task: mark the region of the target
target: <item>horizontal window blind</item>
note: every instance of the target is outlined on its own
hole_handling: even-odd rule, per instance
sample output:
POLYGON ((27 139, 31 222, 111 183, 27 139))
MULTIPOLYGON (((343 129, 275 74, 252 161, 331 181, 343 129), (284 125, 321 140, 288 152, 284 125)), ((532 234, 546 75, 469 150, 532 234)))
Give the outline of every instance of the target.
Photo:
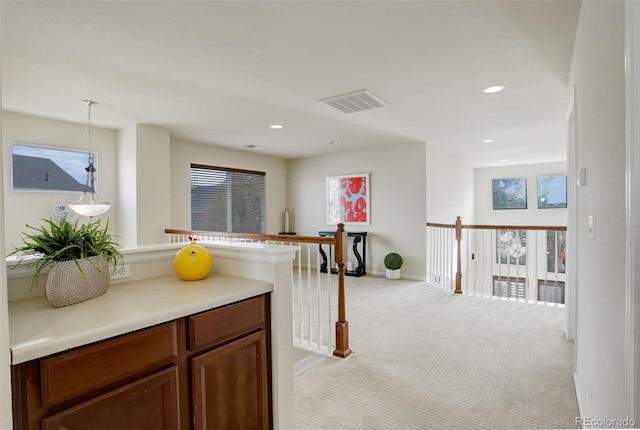
POLYGON ((191 229, 195 230, 233 232, 238 233, 265 233, 265 172, 252 171, 195 164, 191 164, 190 174, 191 178, 191 229))

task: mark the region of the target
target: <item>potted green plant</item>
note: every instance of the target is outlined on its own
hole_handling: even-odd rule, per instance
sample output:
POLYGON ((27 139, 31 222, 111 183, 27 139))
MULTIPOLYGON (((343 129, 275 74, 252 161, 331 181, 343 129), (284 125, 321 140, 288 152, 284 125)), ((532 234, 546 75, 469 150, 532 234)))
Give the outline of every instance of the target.
POLYGON ((403 264, 403 259, 398 253, 392 252, 386 255, 384 259, 384 265, 386 269, 386 279, 399 279, 401 276, 401 268, 403 264))
POLYGON ((46 298, 53 307, 66 306, 96 297, 106 292, 110 279, 109 264, 115 267, 123 258, 118 249, 119 245, 111 240, 108 220, 103 228, 99 220, 83 224, 78 221, 71 222, 66 219, 58 221, 47 219, 42 227, 34 227, 27 224, 26 227, 34 232, 22 235, 23 246, 17 247, 8 255, 19 255, 18 265, 28 258, 28 265, 34 267, 33 283, 37 285, 40 275, 49 267, 45 288, 46 298))

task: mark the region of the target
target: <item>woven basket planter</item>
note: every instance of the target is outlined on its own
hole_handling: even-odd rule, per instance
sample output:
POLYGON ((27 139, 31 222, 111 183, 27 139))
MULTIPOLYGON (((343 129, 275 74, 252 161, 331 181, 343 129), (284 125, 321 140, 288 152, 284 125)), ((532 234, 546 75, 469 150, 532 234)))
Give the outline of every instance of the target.
POLYGON ((53 307, 58 308, 74 304, 94 298, 106 292, 110 281, 110 276, 108 264, 104 257, 100 256, 94 256, 86 259, 63 261, 57 262, 51 269, 47 277, 45 288, 45 294, 48 301, 53 307), (77 262, 82 270, 81 271, 76 263, 77 262))

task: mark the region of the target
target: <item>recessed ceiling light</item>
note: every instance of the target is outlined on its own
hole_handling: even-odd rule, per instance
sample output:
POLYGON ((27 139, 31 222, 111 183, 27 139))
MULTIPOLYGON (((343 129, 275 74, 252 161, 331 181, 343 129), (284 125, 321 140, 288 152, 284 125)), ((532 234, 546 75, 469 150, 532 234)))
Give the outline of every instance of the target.
POLYGON ((489 94, 496 93, 502 91, 505 87, 502 85, 498 85, 494 86, 491 86, 487 88, 484 89, 483 92, 489 94))
POLYGON ((486 143, 492 143, 496 141, 493 139, 486 139, 481 142, 486 143))
POLYGON ((269 127, 273 129, 282 129, 283 127, 282 125, 278 124, 271 124, 269 127))
POLYGON ((244 146, 250 149, 260 150, 264 150, 265 148, 261 146, 257 145, 249 144, 244 146))
POLYGON ((330 145, 338 145, 338 142, 336 141, 331 141, 327 143, 330 145))
POLYGON ((506 159, 501 159, 503 160, 499 160, 504 163, 504 162, 508 162, 510 160, 506 159))

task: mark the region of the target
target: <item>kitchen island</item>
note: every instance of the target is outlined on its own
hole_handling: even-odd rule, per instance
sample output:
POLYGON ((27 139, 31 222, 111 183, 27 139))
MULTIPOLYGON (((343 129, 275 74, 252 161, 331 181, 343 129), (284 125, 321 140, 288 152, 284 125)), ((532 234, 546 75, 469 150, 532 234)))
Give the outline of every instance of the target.
POLYGON ((9 302, 10 343, 13 369, 14 428, 47 428, 60 428, 61 423, 87 422, 88 418, 112 424, 113 416, 95 417, 113 408, 135 411, 148 426, 153 424, 146 417, 161 416, 153 425, 162 428, 192 428, 211 428, 225 411, 248 419, 245 424, 258 428, 293 428, 293 369, 290 283, 293 252, 290 247, 262 245, 239 246, 211 243, 205 245, 214 257, 214 269, 208 278, 198 281, 182 281, 166 267, 175 251, 175 244, 125 252, 125 261, 131 265, 132 280, 114 283, 105 294, 89 301, 58 309, 51 308, 42 296, 9 302), (214 393, 213 385, 247 400, 241 406, 214 393))

